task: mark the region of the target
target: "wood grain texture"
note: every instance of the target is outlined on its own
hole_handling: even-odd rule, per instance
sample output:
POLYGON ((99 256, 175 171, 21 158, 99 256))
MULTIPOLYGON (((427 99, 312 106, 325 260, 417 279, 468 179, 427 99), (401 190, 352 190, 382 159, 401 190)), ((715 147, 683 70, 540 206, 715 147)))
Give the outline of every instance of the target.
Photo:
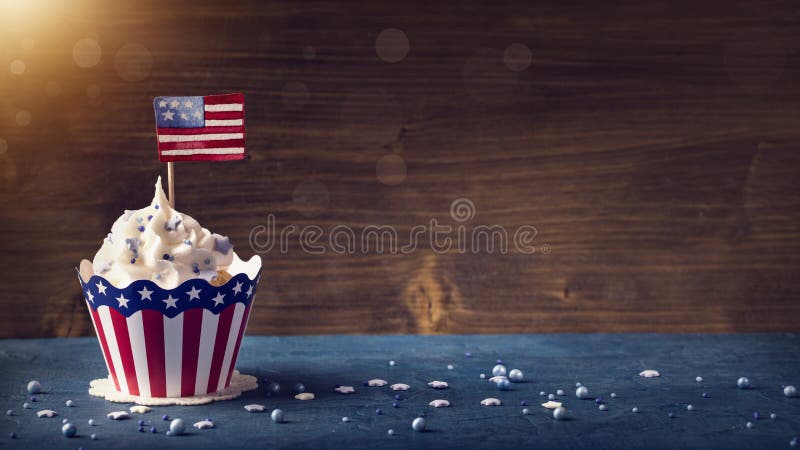
POLYGON ((156 95, 189 95, 242 91, 246 94, 249 160, 241 163, 187 163, 177 165, 177 206, 211 230, 229 235, 243 257, 255 253, 248 243, 251 229, 274 215, 277 227, 317 225, 327 232, 341 224, 360 232, 369 225, 393 225, 405 243, 413 227, 434 220, 455 227, 449 208, 456 198, 471 199, 477 213, 466 225, 535 226, 535 253, 435 252, 426 234, 413 253, 308 254, 295 236, 284 253, 277 248, 265 254, 265 273, 248 330, 250 334, 559 332, 566 331, 798 331, 800 257, 800 5, 790 1, 640 3, 620 2, 311 2, 105 2, 81 0, 2 17, 0 61, 24 60, 24 74, 0 73, 0 155, 0 264, 5 268, 0 337, 69 336, 92 333, 73 269, 82 258, 91 258, 121 210, 146 206, 155 176, 167 171, 156 159, 151 100, 156 95), (73 45, 87 36, 103 49, 98 65, 80 69, 73 59, 73 45), (402 56, 402 40, 376 45, 382 29, 401 29, 410 42, 406 57, 390 64, 378 55, 402 56), (516 42, 531 49, 531 64, 523 70, 525 56, 516 42), (20 44, 32 36, 35 46, 20 44))

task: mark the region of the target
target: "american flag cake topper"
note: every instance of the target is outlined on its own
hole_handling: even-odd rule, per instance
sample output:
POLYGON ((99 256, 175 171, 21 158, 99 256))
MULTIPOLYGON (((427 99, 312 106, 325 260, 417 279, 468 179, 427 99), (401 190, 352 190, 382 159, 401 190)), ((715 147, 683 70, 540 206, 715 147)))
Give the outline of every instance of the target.
POLYGON ((154 99, 154 106, 157 129, 157 136, 159 160, 163 162, 184 161, 215 161, 240 160, 245 158, 244 94, 239 93, 201 96, 159 96, 154 99))

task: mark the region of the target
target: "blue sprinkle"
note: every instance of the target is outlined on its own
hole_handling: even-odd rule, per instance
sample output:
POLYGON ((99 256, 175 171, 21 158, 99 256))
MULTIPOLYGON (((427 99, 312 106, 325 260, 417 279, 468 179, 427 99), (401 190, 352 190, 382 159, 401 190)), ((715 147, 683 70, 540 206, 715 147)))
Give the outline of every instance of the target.
POLYGON ((399 408, 399 406, 400 406, 398 402, 393 402, 392 405, 394 408, 399 408))
POLYGON ((397 394, 394 396, 395 400, 399 401, 402 400, 402 396, 399 394, 397 394))
POLYGON ((306 391, 306 387, 303 383, 299 382, 296 382, 293 387, 293 391, 297 394, 303 393, 306 391))
POLYGON ((143 226, 139 226, 138 229, 141 233, 142 232, 145 230, 145 227, 143 226))
POLYGON ((36 402, 38 401, 36 397, 35 396, 31 396, 30 399, 31 402, 36 402))
POLYGON ((138 420, 138 424, 139 426, 143 426, 145 424, 144 420, 138 420))
POLYGON ((10 431, 9 436, 11 439, 16 439, 17 436, 15 432, 11 432, 10 431))
POLYGON ((496 362, 496 364, 503 364, 503 360, 501 359, 497 359, 496 362))
POLYGON ((703 392, 702 395, 703 398, 708 398, 709 396, 710 395, 706 392, 703 392))
POLYGON ((192 245, 191 241, 188 239, 187 239, 183 241, 184 244, 190 246, 192 245))
POLYGON ((157 431, 156 427, 151 427, 150 432, 154 434, 158 432, 157 431))
POLYGON ((759 412, 754 412, 753 416, 755 421, 760 419, 760 415, 759 412))
POLYGON ((162 420, 166 421, 170 420, 169 416, 167 415, 163 415, 162 418, 162 420))
POLYGON ((139 426, 138 429, 138 431, 143 433, 145 431, 143 426, 139 426))
POLYGON ((382 410, 379 408, 375 410, 375 412, 377 415, 381 415, 382 414, 382 410))
POLYGON ((136 259, 134 258, 133 257, 130 261, 131 264, 135 264, 136 263, 136 259))
POLYGON ((525 400, 521 400, 523 401, 520 401, 520 406, 527 406, 527 402, 525 400))
POLYGON ((157 203, 154 207, 155 209, 159 209, 160 208, 158 204, 157 203))
POLYGON ((601 397, 597 397, 595 400, 596 405, 597 404, 601 404, 603 401, 601 397))
POLYGON ((207 259, 204 260, 204 264, 206 265, 210 265, 211 264, 211 260, 207 258, 207 259))
POLYGON ((148 215, 147 220, 148 218, 148 221, 152 220, 153 216, 152 215, 148 215))
POLYGON ((472 353, 470 352, 465 352, 465 357, 470 358, 472 357, 472 353))
POLYGON ((669 418, 674 418, 675 416, 673 412, 670 412, 668 415, 669 418))

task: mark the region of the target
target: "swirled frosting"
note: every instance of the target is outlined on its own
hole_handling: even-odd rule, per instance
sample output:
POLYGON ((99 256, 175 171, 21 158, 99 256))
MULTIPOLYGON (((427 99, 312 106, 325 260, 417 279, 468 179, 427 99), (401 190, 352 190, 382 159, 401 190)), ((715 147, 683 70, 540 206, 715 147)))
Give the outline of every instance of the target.
POLYGON ((194 218, 174 210, 170 205, 162 188, 160 176, 155 185, 154 199, 150 205, 138 210, 127 210, 116 221, 93 260, 94 273, 103 277, 120 289, 137 280, 147 279, 166 289, 171 289, 190 279, 199 278, 211 281, 231 264, 234 252, 228 238, 211 232, 199 224, 194 218))

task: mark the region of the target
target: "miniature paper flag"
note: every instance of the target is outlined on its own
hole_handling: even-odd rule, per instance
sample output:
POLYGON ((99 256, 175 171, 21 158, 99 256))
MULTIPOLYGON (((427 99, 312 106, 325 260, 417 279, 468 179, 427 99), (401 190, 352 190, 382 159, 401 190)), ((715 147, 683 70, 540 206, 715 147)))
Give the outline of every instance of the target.
POLYGON ((213 161, 240 160, 245 158, 244 96, 240 92, 231 94, 202 96, 163 96, 154 98, 154 105, 157 129, 159 160, 163 162, 180 161, 213 161))

